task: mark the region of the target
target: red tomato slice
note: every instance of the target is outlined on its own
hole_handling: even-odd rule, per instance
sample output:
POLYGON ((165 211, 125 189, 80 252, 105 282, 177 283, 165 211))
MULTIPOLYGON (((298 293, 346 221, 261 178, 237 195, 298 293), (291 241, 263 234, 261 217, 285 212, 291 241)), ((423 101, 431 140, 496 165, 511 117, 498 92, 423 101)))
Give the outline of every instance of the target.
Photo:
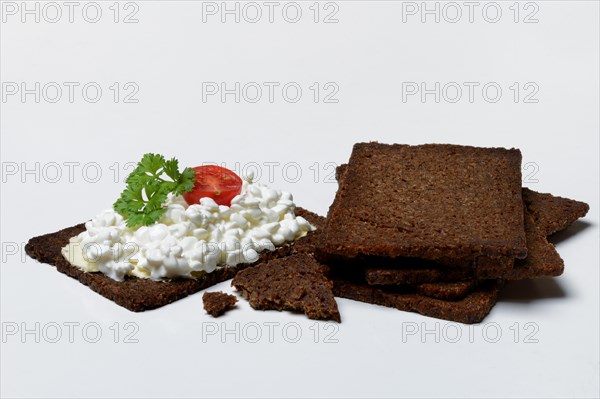
POLYGON ((198 166, 193 168, 196 173, 196 181, 193 190, 183 194, 185 201, 190 205, 199 203, 201 198, 206 197, 212 198, 217 204, 222 205, 230 206, 232 199, 241 192, 242 182, 241 178, 232 171, 226 168, 214 165, 207 165, 205 166, 198 166))

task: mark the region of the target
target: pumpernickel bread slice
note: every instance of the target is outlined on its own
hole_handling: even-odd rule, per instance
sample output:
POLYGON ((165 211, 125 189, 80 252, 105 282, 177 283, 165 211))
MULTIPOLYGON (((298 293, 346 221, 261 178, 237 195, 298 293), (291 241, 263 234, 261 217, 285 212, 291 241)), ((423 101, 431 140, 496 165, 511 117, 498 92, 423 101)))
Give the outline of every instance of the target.
POLYGON ((415 257, 428 259, 453 258, 475 258, 479 256, 521 258, 526 257, 526 249, 521 191, 521 155, 519 149, 483 148, 437 144, 413 146, 395 144, 359 143, 354 146, 345 174, 329 212, 317 253, 322 260, 351 259, 361 255, 373 255, 389 257, 415 257))
MULTIPOLYGON (((161 307, 223 281, 233 278, 238 271, 250 266, 250 264, 240 264, 235 267, 220 267, 211 273, 206 273, 195 279, 174 279, 166 281, 156 281, 126 276, 125 280, 120 283, 101 273, 87 273, 72 265, 61 255, 61 248, 68 244, 70 238, 75 236, 86 229, 83 223, 53 233, 47 234, 30 239, 25 248, 27 254, 40 262, 55 266, 58 271, 76 279, 94 291, 123 307, 135 312, 139 312, 161 307)), ((306 245, 304 240, 311 241, 316 231, 309 233, 304 237, 291 244, 283 246, 272 252, 264 252, 260 254, 258 263, 271 259, 285 256, 297 250, 303 251, 308 247, 312 248, 312 244, 306 245)), ((302 216, 311 223, 317 226, 322 225, 323 218, 298 206, 295 214, 302 216)))

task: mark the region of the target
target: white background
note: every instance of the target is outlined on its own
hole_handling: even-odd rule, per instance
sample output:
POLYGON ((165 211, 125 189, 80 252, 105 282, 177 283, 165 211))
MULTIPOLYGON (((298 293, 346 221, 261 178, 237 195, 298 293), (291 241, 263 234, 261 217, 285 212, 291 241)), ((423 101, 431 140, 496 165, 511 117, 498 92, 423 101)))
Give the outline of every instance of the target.
MULTIPOLYGON (((299 2, 303 15, 296 24, 285 21, 280 4, 269 23, 266 5, 257 24, 205 14, 201 2, 137 1, 136 23, 121 22, 134 8, 120 4, 119 22, 115 23, 112 2, 99 2, 103 14, 96 24, 82 18, 82 2, 69 23, 68 8, 60 3, 63 19, 51 24, 55 11, 47 7, 38 24, 31 15, 3 11, 1 50, 2 223, 1 316, 4 335, 1 347, 1 395, 7 397, 387 396, 480 396, 595 397, 599 395, 599 232, 598 228, 599 156, 599 7, 597 2, 541 1, 517 4, 520 11, 516 24, 513 2, 497 2, 503 14, 495 24, 482 17, 483 2, 478 4, 470 24, 467 6, 459 2, 463 18, 451 24, 457 10, 446 7, 437 24, 432 16, 410 15, 411 3, 340 1, 321 10, 317 24, 309 2, 299 2), (124 186, 125 164, 150 151, 177 157, 184 166, 220 161, 229 167, 260 165, 262 182, 293 192, 298 204, 325 215, 337 187, 331 180, 332 165, 346 162, 354 142, 374 140, 403 143, 454 143, 521 148, 524 157, 526 184, 536 190, 587 201, 591 208, 588 216, 554 241, 567 266, 564 275, 555 279, 511 284, 482 325, 470 327, 342 299, 338 302, 344 323, 336 327, 287 313, 253 311, 243 299, 236 310, 217 320, 203 313, 201 292, 158 310, 137 314, 125 310, 50 267, 25 258, 21 247, 29 238, 84 221, 113 203, 124 186), (255 92, 235 102, 233 95, 203 97, 203 82, 248 83, 279 82, 272 104, 265 89, 257 104, 247 101, 255 92), (434 95, 403 97, 403 82, 425 83, 428 88, 453 82, 463 86, 463 98, 452 104, 455 92, 447 91, 436 104, 434 95), (63 85, 63 96, 54 104, 55 91, 40 93, 41 99, 6 92, 24 82, 29 89, 52 82, 63 85), (337 84, 336 103, 314 102, 313 82, 337 84), (136 103, 124 103, 122 95, 115 104, 110 85, 137 84, 136 103), (289 81, 301 85, 302 97, 294 104, 282 97, 281 87, 289 81), (102 97, 93 104, 82 97, 81 87, 91 81, 102 87, 102 97), (502 96, 495 104, 482 96, 481 88, 490 81, 502 87, 502 96), (64 82, 79 83, 71 103, 64 82), (478 83, 471 103, 464 81, 478 83), (337 6, 337 24, 321 22, 337 6), (515 103, 513 82, 520 83, 520 97, 515 103), (95 338, 94 325, 103 333, 97 343, 86 342, 95 338), (537 86, 533 104, 522 101, 537 86), (126 332, 132 332, 137 343, 125 343, 126 332), (39 322, 40 337, 21 330, 34 329, 39 322), (71 341, 66 323, 76 323, 71 341), (76 162, 71 177, 65 162, 76 162), (239 335, 221 333, 239 328, 239 335), (16 325, 16 335, 5 334, 16 325), (62 335, 54 344, 58 326, 62 335)), ((232 291, 228 281, 210 289, 232 291)), ((486 19, 495 19, 495 9, 487 7, 486 19)))

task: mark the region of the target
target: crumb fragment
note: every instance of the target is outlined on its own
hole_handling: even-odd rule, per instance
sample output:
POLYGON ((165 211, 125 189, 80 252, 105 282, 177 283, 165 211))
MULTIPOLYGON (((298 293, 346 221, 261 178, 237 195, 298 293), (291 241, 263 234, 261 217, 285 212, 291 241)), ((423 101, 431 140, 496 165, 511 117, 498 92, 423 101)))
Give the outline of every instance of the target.
POLYGON ((218 317, 222 315, 226 312, 234 307, 237 302, 236 296, 218 291, 220 292, 205 292, 203 295, 203 304, 205 311, 214 317, 218 317))

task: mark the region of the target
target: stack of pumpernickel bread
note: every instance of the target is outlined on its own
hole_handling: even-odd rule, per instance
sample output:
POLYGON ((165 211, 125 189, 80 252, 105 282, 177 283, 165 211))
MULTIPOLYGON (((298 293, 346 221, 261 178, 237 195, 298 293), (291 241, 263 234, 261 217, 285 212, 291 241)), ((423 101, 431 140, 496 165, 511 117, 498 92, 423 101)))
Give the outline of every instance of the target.
POLYGON ((287 256, 239 272, 232 283, 258 309, 287 309, 304 311, 311 318, 341 320, 333 295, 414 312, 433 317, 465 323, 478 323, 485 317, 496 302, 499 291, 505 281, 557 276, 563 272, 564 262, 546 237, 566 227, 587 213, 589 206, 584 203, 537 192, 521 187, 521 153, 518 149, 486 148, 437 144, 413 146, 396 144, 360 143, 354 146, 349 162, 339 167, 337 173, 339 188, 325 220, 319 220, 317 233, 298 241, 287 256))

